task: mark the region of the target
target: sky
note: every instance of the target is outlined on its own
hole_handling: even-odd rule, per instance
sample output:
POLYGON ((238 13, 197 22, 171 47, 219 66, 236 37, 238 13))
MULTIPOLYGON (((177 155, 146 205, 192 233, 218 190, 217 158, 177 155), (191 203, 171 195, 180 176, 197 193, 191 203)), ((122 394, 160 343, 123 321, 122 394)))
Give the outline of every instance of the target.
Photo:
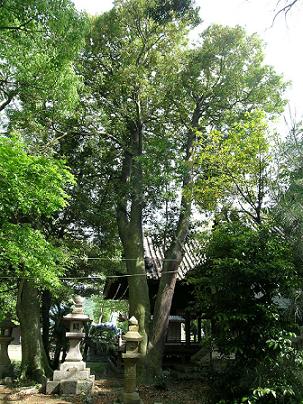
MULTIPOLYGON (((291 10, 285 19, 284 14, 280 14, 273 23, 273 19, 277 10, 277 4, 278 0, 196 0, 196 5, 200 6, 200 14, 203 21, 198 31, 202 31, 208 26, 213 23, 233 26, 238 25, 244 26, 249 33, 258 33, 265 43, 265 47, 266 63, 272 65, 278 73, 283 74, 286 81, 292 81, 286 95, 289 101, 289 105, 285 111, 285 119, 290 122, 290 116, 294 119, 299 120, 303 118, 303 55, 302 50, 303 28, 303 2, 298 2, 291 10)), ((99 14, 112 8, 112 0, 73 0, 76 6, 80 10, 84 10, 91 14, 99 14)), ((282 6, 285 1, 280 0, 282 6)))

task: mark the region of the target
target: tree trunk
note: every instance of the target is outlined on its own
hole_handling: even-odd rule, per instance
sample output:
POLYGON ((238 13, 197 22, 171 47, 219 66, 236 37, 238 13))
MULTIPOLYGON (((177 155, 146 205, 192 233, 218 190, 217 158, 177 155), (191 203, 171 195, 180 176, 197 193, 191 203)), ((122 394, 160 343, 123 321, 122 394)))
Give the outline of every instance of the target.
POLYGON ((142 382, 146 382, 145 361, 147 351, 147 347, 149 335, 150 319, 150 308, 149 293, 145 268, 143 240, 142 219, 142 207, 139 205, 135 210, 136 201, 133 201, 132 208, 132 212, 128 221, 123 211, 117 209, 117 218, 120 238, 122 243, 128 276, 129 294, 129 316, 135 316, 139 324, 139 331, 143 339, 140 344, 139 349, 142 358, 137 367, 138 380, 142 382))
POLYGON ((45 382, 46 377, 50 377, 52 374, 43 345, 41 334, 40 315, 40 300, 39 293, 35 285, 30 281, 26 280, 22 280, 19 287, 17 306, 17 312, 20 323, 22 343, 22 353, 21 374, 21 378, 26 379, 33 380, 39 383, 45 382))
MULTIPOLYGON (((148 347, 148 353, 146 365, 150 379, 160 374, 162 370, 162 362, 166 336, 169 322, 169 318, 176 281, 178 276, 177 272, 183 257, 183 249, 189 229, 192 207, 192 199, 189 190, 192 185, 192 172, 189 164, 192 158, 193 148, 193 144, 195 137, 194 130, 192 129, 187 132, 185 162, 188 163, 188 170, 183 174, 182 194, 179 217, 175 232, 175 236, 166 252, 158 291, 155 304, 152 327, 151 335, 148 347)), ((192 116, 191 124, 192 128, 197 128, 201 114, 201 108, 198 102, 192 116)))
POLYGON ((150 308, 149 295, 146 275, 144 257, 143 239, 142 226, 138 225, 121 223, 121 220, 119 223, 119 232, 123 247, 124 254, 126 261, 127 272, 130 276, 128 277, 129 291, 129 316, 135 316, 139 323, 139 333, 143 336, 143 340, 140 345, 140 352, 144 357, 146 354, 149 331, 150 315, 150 308))
MULTIPOLYGON (((129 149, 124 150, 123 162, 119 184, 117 206, 117 222, 124 253, 128 273, 130 314, 135 316, 139 322, 139 331, 144 338, 140 346, 140 351, 145 361, 145 377, 161 373, 162 359, 171 305, 177 277, 177 270, 182 259, 183 246, 188 232, 191 212, 191 199, 185 194, 192 182, 192 175, 190 167, 183 175, 183 185, 179 219, 176 230, 176 236, 165 255, 166 260, 164 264, 155 306, 153 324, 153 329, 148 346, 148 356, 146 360, 148 338, 150 333, 149 327, 150 319, 150 305, 144 258, 142 217, 144 205, 143 171, 140 158, 142 157, 144 132, 139 95, 136 101, 137 122, 129 121, 129 128, 130 138, 129 149)), ((190 129, 187 134, 185 148, 186 153, 185 160, 188 164, 192 157, 193 144, 195 137, 194 129, 190 129)), ((192 116, 191 128, 197 127, 202 112, 199 99, 192 116)), ((142 377, 143 366, 140 371, 142 377)))
POLYGON ((178 268, 182 260, 183 255, 182 253, 185 240, 189 227, 189 222, 191 210, 191 204, 184 201, 182 203, 187 205, 186 213, 180 215, 178 229, 179 227, 178 235, 165 255, 165 259, 154 309, 152 329, 151 335, 148 347, 148 354, 146 366, 147 366, 150 379, 160 374, 162 369, 162 362, 166 336, 168 327, 170 313, 178 272, 178 268))
POLYGON ((148 346, 148 353, 146 365, 149 377, 149 381, 152 381, 154 377, 160 375, 162 368, 162 362, 167 331, 168 327, 170 311, 177 277, 176 274, 163 274, 160 283, 155 304, 153 319, 153 325, 150 340, 148 346))
MULTIPOLYGON (((117 190, 118 199, 116 209, 118 229, 122 245, 127 268, 129 289, 129 312, 131 316, 135 316, 139 324, 139 331, 143 338, 139 350, 145 360, 149 333, 150 313, 150 304, 148 287, 145 268, 143 240, 143 222, 142 218, 144 206, 144 191, 142 165, 141 160, 143 149, 143 141, 144 133, 141 112, 140 97, 137 93, 134 100, 136 107, 136 121, 128 121, 129 137, 129 148, 124 151, 124 155, 119 184, 117 190)), ((142 373, 140 368, 139 373, 142 373)))

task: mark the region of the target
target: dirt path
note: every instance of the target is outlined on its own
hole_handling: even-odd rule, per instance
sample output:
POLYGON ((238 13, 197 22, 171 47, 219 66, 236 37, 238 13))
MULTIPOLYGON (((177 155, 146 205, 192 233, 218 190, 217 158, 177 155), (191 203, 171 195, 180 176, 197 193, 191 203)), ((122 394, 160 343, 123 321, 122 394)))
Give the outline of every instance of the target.
MULTIPOLYGON (((96 381, 93 395, 90 399, 85 396, 64 397, 55 395, 51 396, 40 394, 35 387, 25 388, 17 388, 0 385, 0 404, 17 404, 15 403, 29 404, 113 404, 118 398, 122 388, 121 380, 111 378, 109 379, 100 379, 96 381)), ((140 386, 139 389, 140 396, 145 404, 152 404, 156 403, 167 404, 206 404, 210 402, 206 399, 207 389, 203 384, 192 381, 170 382, 166 390, 160 390, 150 386, 140 386)))
MULTIPOLYGON (((87 402, 87 397, 84 396, 66 397, 55 395, 52 396, 39 393, 35 387, 18 388, 0 385, 0 404, 10 403, 13 404, 17 403, 38 404, 80 404, 87 402)), ((102 379, 96 381, 92 401, 94 403, 113 403, 118 396, 121 389, 121 385, 120 381, 113 379, 102 379)))

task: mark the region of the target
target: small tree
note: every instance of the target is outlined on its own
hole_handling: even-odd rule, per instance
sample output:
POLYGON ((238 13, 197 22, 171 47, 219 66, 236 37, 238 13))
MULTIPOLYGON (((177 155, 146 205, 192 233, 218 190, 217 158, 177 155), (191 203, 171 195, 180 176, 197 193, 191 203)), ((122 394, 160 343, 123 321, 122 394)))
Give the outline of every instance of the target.
POLYGON ((22 376, 41 382, 45 375, 49 375, 51 371, 43 347, 40 330, 40 290, 47 288, 54 290, 60 286, 59 275, 63 273, 68 261, 68 257, 65 251, 53 245, 45 236, 40 222, 42 217, 49 217, 66 205, 67 201, 67 195, 63 188, 68 183, 73 182, 73 178, 65 166, 63 161, 57 161, 53 159, 39 156, 32 156, 27 153, 24 145, 16 138, 2 138, 0 140, 0 169, 1 173, 0 202, 0 252, 1 282, 18 285, 17 312, 20 321, 22 340, 22 376))

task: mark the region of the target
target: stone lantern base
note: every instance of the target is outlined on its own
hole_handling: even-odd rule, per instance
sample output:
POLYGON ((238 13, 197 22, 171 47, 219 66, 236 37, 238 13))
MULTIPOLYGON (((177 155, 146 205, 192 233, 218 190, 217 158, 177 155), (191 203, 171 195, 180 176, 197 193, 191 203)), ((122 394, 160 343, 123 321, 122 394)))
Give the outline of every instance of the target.
POLYGON ((13 368, 10 359, 8 355, 8 346, 13 339, 12 337, 8 336, 4 336, 0 335, 0 379, 2 379, 6 377, 11 377, 13 374, 13 368))
POLYGON ((13 375, 13 368, 11 364, 4 365, 0 364, 0 379, 4 379, 6 377, 12 377, 13 375))
POLYGON ((83 393, 87 394, 91 394, 94 384, 95 376, 90 374, 90 369, 86 367, 86 363, 82 361, 80 362, 65 362, 60 365, 60 370, 54 370, 53 381, 48 381, 46 387, 46 394, 54 394, 71 395, 75 395, 83 393))
POLYGON ((140 397, 138 392, 134 392, 130 393, 123 392, 122 397, 122 403, 127 404, 143 404, 143 402, 140 397))

